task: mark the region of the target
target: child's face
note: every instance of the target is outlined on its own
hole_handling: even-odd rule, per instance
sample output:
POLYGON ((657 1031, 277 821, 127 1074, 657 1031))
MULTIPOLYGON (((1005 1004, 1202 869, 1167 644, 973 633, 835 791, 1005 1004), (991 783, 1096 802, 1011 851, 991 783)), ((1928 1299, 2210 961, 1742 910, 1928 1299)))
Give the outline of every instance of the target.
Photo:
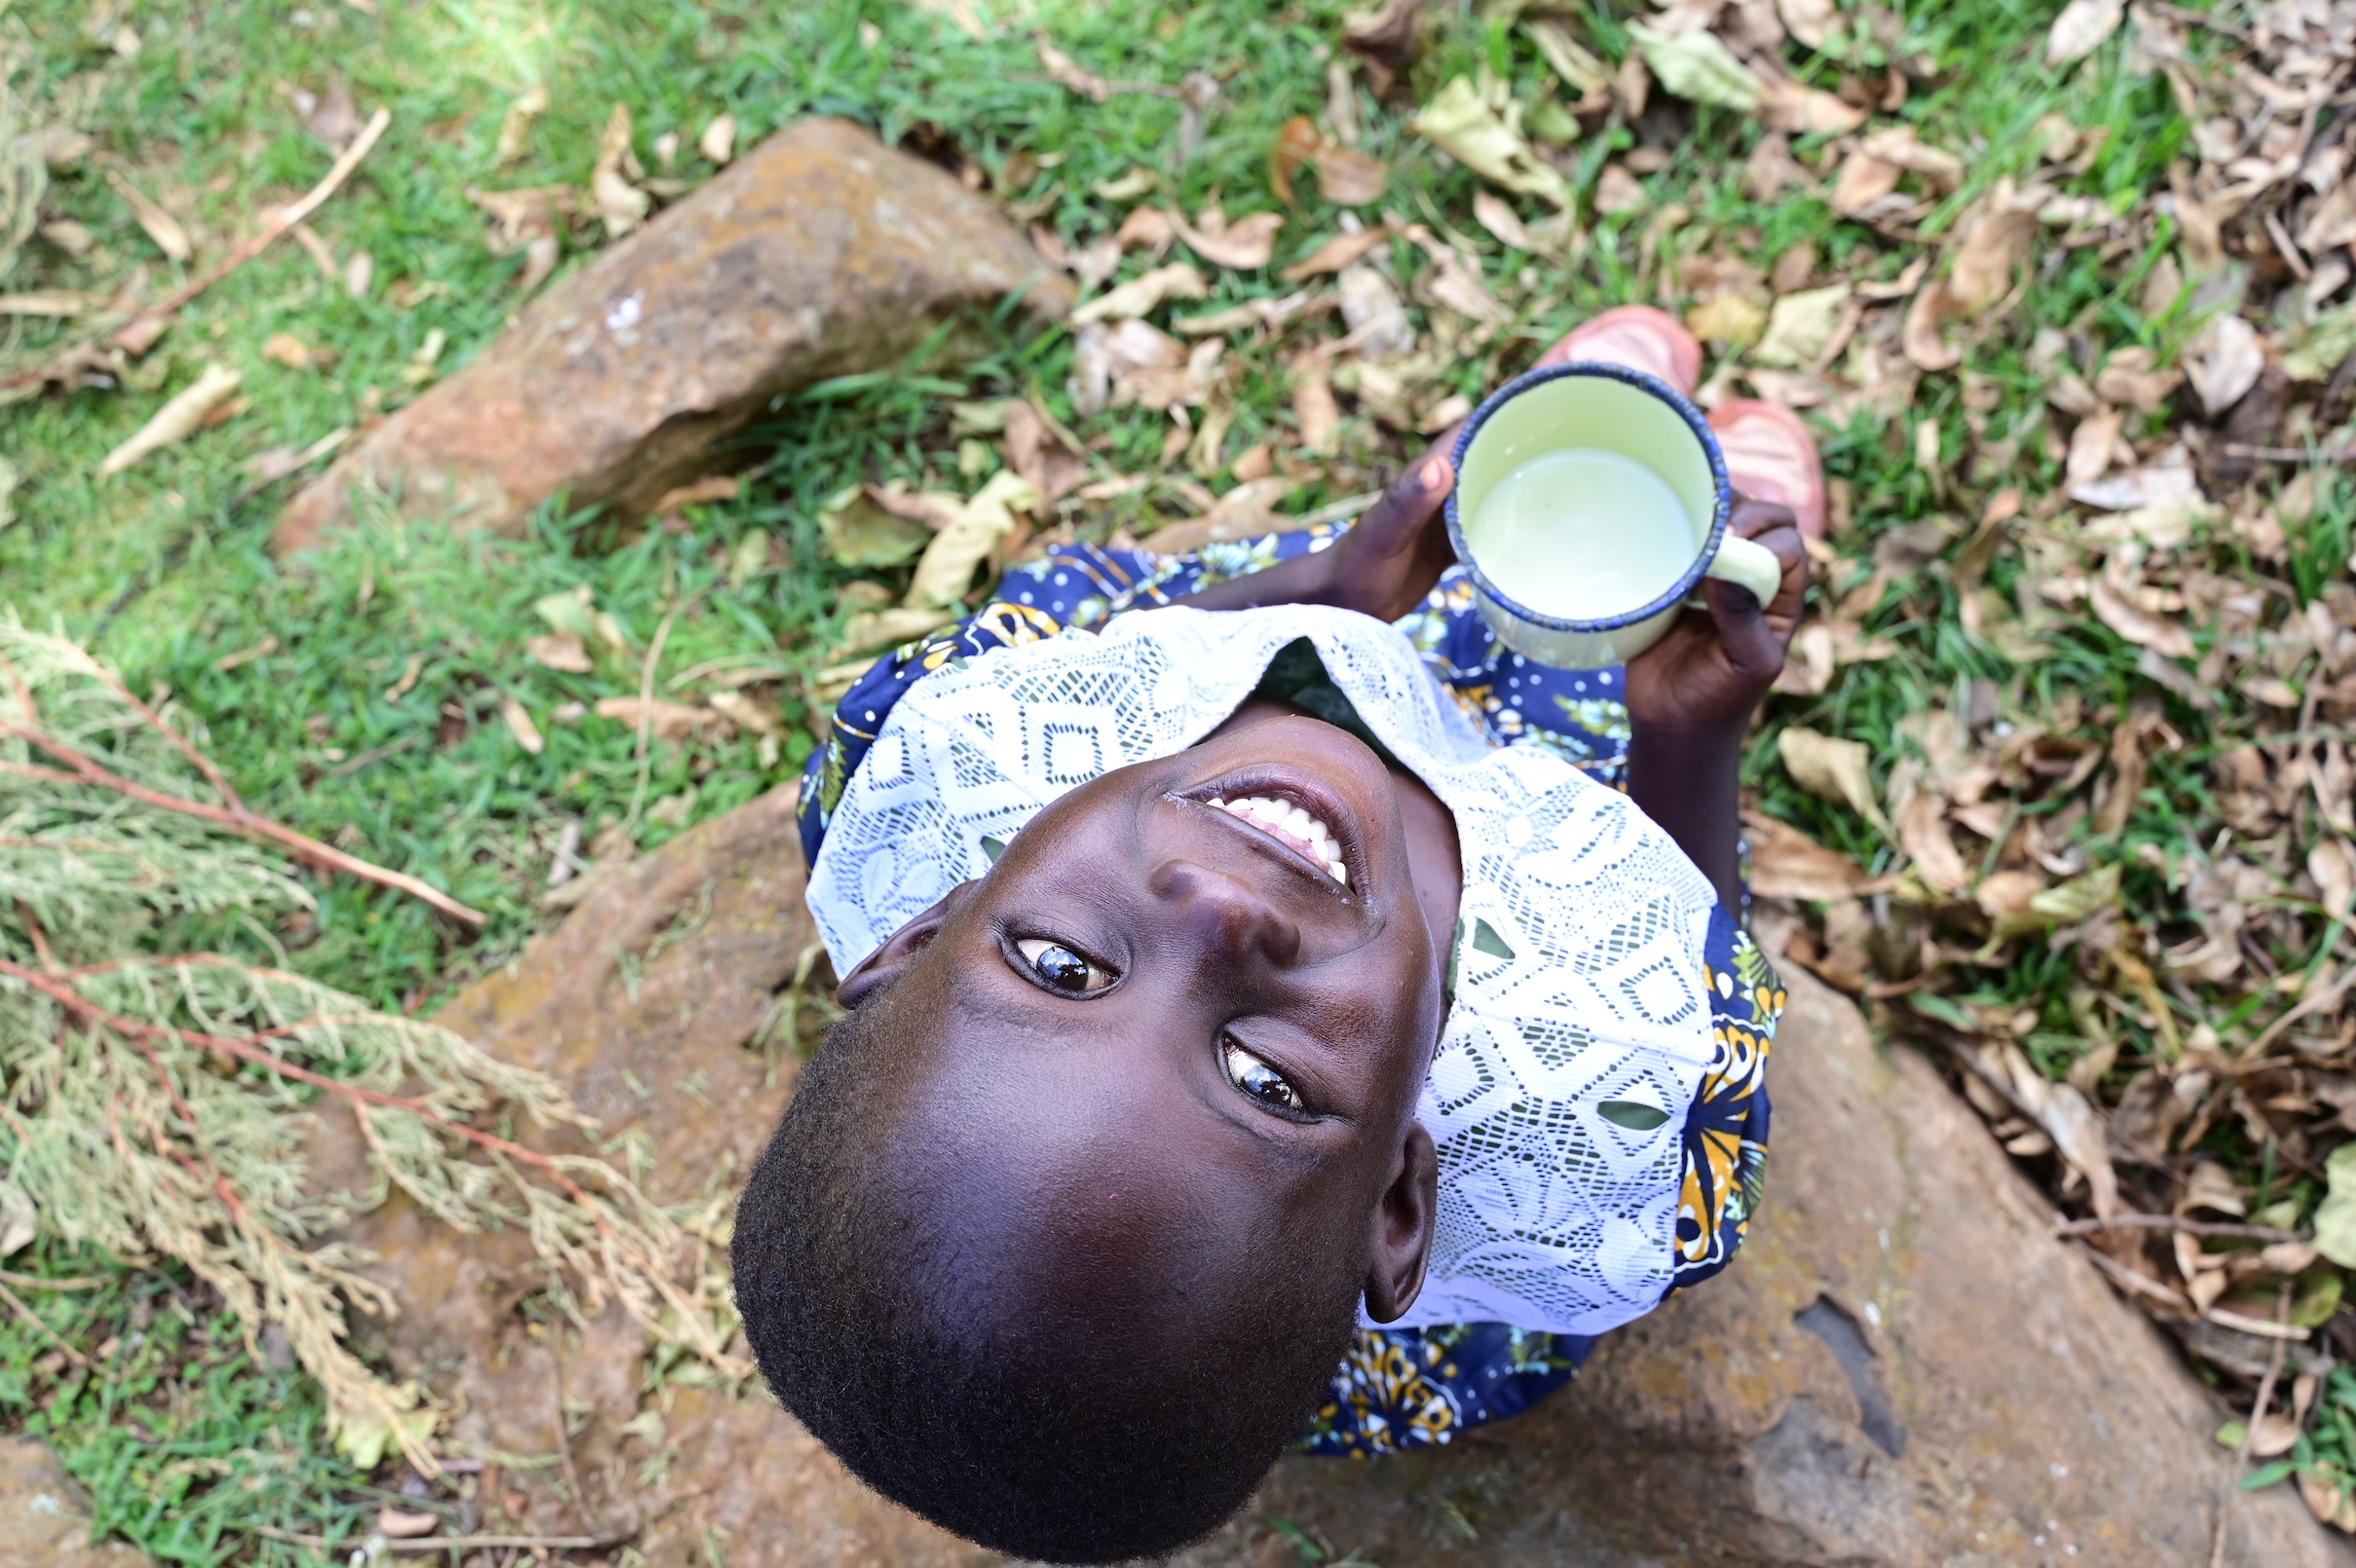
POLYGON ((887 1146, 950 1177, 949 1224, 1011 1292, 1052 1311, 1175 1312, 1171 1275, 1198 1282, 1197 1306, 1264 1279, 1272 1257, 1315 1275, 1339 1264, 1363 1271, 1369 1313, 1395 1318, 1419 1288, 1432 1219, 1437 1161, 1412 1110, 1442 1018, 1440 952, 1420 907, 1395 781, 1370 751, 1340 728, 1290 716, 1230 729, 1184 753, 1104 774, 1038 814, 984 878, 961 885, 847 977, 841 996, 856 1007, 884 986, 895 1061, 887 1146), (1255 797, 1289 800, 1328 830, 1348 880, 1243 815, 1205 803, 1255 797))

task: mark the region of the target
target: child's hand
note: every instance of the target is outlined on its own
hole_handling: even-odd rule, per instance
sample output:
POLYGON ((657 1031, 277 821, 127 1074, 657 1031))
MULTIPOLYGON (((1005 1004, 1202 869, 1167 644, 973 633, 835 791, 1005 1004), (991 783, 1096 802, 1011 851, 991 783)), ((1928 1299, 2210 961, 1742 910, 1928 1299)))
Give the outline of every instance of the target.
POLYGON ((1456 558, 1444 522, 1443 505, 1455 480, 1446 449, 1456 434, 1452 429, 1426 450, 1332 547, 1315 558, 1325 563, 1328 576, 1320 602, 1355 610, 1388 622, 1417 608, 1456 558))
POLYGON ((1455 557, 1441 510, 1455 478, 1445 451, 1457 432, 1451 429, 1407 468, 1343 537, 1324 551, 1293 557, 1261 572, 1220 582, 1173 602, 1206 610, 1232 611, 1281 604, 1328 605, 1358 611, 1384 620, 1394 620, 1419 606, 1455 557))
POLYGON ((1762 607, 1748 590, 1717 579, 1703 579, 1707 612, 1684 611, 1660 642, 1627 664, 1626 701, 1635 728, 1693 735, 1730 728, 1739 733, 1782 668, 1785 651, 1797 626, 1811 571, 1792 511, 1785 506, 1749 500, 1738 494, 1730 522, 1730 533, 1769 547, 1782 564, 1782 583, 1773 603, 1762 607))

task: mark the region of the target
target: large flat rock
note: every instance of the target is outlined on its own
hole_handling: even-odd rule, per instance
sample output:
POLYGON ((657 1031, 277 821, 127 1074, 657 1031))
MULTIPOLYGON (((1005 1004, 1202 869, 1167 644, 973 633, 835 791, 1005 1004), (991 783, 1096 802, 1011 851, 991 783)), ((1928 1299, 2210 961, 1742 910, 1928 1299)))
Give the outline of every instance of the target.
POLYGON ((941 324, 1021 293, 1042 317, 1068 312, 1073 294, 1003 214, 939 168, 885 146, 848 122, 813 118, 780 132, 540 298, 478 358, 381 424, 284 508, 273 541, 280 551, 307 549, 349 518, 349 491, 365 480, 395 496, 405 513, 510 531, 560 490, 575 507, 603 504, 627 516, 641 513, 665 492, 711 469, 716 447, 764 413, 773 399, 828 377, 899 366, 941 324))
POLYGON ((145 1568, 147 1557, 122 1542, 91 1543, 91 1515, 81 1490, 67 1477, 53 1452, 37 1439, 0 1437, 0 1568, 145 1568))
MULTIPOLYGON (((1721 1278, 1605 1341, 1582 1378, 1523 1418, 1474 1432, 1448 1448, 1378 1462, 1285 1461, 1247 1513, 1180 1560, 1201 1567, 1299 1562, 1290 1529, 1390 1568, 1444 1563, 1939 1565, 2020 1563, 2207 1566, 2232 1467, 2210 1437, 2225 1413, 2141 1316, 2051 1233, 2052 1213, 1928 1064, 1905 1050, 1882 1051, 1850 1002, 1787 966, 1793 996, 1772 1071, 1777 1117, 1768 1204, 1742 1258, 1721 1278)), ((610 1315, 585 1335, 534 1328, 514 1308, 531 1276, 511 1239, 455 1237, 395 1203, 363 1228, 411 1308, 383 1339, 398 1367, 424 1372, 452 1408, 456 1447, 538 1457, 505 1473, 536 1530, 634 1529, 634 1546, 657 1568, 705 1563, 717 1543, 733 1568, 862 1563, 970 1564, 987 1558, 862 1488, 756 1388, 645 1387, 638 1331, 610 1315), (568 1452, 587 1495, 585 1511, 556 1488, 558 1400, 574 1413, 568 1452)), ((635 1127, 661 1151, 656 1186, 678 1201, 733 1182, 790 1094, 793 1064, 743 1048, 811 941, 789 801, 782 792, 690 834, 606 881, 561 929, 443 1015, 504 1054, 558 1073, 614 1129, 635 1127)), ((2345 1568, 2356 1556, 2279 1487, 2234 1504, 2223 1561, 2245 1568, 2345 1568)))

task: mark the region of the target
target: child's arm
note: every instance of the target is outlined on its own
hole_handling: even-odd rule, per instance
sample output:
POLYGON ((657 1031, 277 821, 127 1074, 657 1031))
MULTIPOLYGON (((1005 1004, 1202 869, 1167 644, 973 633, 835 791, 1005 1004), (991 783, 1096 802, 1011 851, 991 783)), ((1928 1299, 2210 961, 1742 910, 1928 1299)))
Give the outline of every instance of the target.
MULTIPOLYGON (((1729 909, 1739 908, 1738 773, 1741 746, 1752 715, 1782 667, 1784 652, 1798 623, 1809 576, 1808 560, 1790 509, 1738 497, 1729 530, 1773 549, 1783 565, 1783 582, 1773 603, 1762 608, 1748 591, 1709 579, 1702 583, 1708 610, 1684 613, 1662 641, 1627 665, 1625 690, 1632 728, 1627 757, 1627 794, 1702 869, 1729 909)), ((1175 602, 1210 610, 1238 610, 1288 603, 1328 604, 1394 620, 1420 604, 1454 558, 1440 511, 1455 475, 1437 443, 1331 548, 1221 583, 1175 602)))
POLYGON ((1453 482, 1453 468, 1440 444, 1435 442, 1330 548, 1282 562, 1267 570, 1221 582, 1173 602, 1206 610, 1230 611, 1284 604, 1321 604, 1355 610, 1388 621, 1407 614, 1423 601, 1454 557, 1440 510, 1453 482))
POLYGON ((1624 687, 1631 725, 1627 775, 1628 795, 1673 838, 1711 881, 1728 910, 1739 909, 1738 765, 1752 714, 1782 668, 1784 652, 1798 624, 1811 571, 1794 518, 1787 507, 1738 498, 1729 531, 1772 549, 1783 566, 1782 583, 1773 603, 1762 607, 1748 590, 1711 579, 1702 584, 1708 610, 1684 612, 1662 641, 1627 664, 1624 687))

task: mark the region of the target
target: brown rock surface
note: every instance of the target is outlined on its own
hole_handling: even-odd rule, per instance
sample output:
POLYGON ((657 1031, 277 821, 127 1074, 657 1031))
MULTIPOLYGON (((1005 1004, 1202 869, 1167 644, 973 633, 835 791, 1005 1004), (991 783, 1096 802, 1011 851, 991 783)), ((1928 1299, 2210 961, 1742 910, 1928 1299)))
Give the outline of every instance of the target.
POLYGON ((90 1513, 81 1494, 45 1444, 30 1438, 0 1438, 0 1568, 141 1568, 149 1559, 133 1549, 121 1543, 90 1544, 90 1513))
MULTIPOLYGON (((1878 1051, 1853 1006, 1801 973, 1790 973, 1794 1001, 1777 1045, 1771 1201, 1735 1269, 1605 1342, 1581 1379, 1521 1419, 1475 1432, 1445 1450, 1368 1464, 1289 1459, 1244 1516, 1180 1560, 1200 1567, 1298 1561, 1278 1521, 1390 1568, 1455 1562, 1524 1564, 2124 1565, 2205 1567, 2231 1466, 2209 1437, 2225 1414, 2150 1326, 2050 1233, 2050 1210, 1926 1063, 1905 1050, 1878 1051)), ((685 1568, 720 1546, 732 1568, 861 1563, 970 1564, 989 1558, 867 1492, 760 1392, 673 1385, 644 1395, 638 1332, 611 1318, 585 1336, 534 1334, 510 1309, 530 1281, 510 1242, 451 1236, 393 1205, 359 1238, 388 1251, 411 1309, 386 1335, 398 1366, 423 1371, 452 1405, 455 1447, 523 1457, 505 1473, 539 1530, 624 1529, 655 1568, 685 1568), (586 1511, 557 1493, 559 1369, 586 1511)), ((614 1129, 636 1127, 662 1150, 666 1198, 729 1188, 790 1093, 791 1055, 776 1073, 744 1045, 811 939, 789 803, 780 791, 613 875, 559 931, 443 1015, 505 1054, 555 1071, 614 1129)), ((2241 1568, 2345 1568, 2356 1556, 2279 1487, 2236 1503, 2223 1559, 2241 1568)))
POLYGON ((898 365, 942 322, 1023 290, 1044 316, 1068 311, 1072 292, 997 210, 936 166, 887 148, 848 122, 813 118, 780 132, 535 302, 475 360, 384 422, 286 506, 274 538, 280 551, 307 549, 349 517, 349 488, 364 479, 385 487, 411 516, 450 512, 471 526, 513 530, 542 502, 563 489, 574 506, 607 503, 625 515, 640 514, 667 490, 710 470, 714 446, 754 420, 773 397, 832 376, 898 365))

